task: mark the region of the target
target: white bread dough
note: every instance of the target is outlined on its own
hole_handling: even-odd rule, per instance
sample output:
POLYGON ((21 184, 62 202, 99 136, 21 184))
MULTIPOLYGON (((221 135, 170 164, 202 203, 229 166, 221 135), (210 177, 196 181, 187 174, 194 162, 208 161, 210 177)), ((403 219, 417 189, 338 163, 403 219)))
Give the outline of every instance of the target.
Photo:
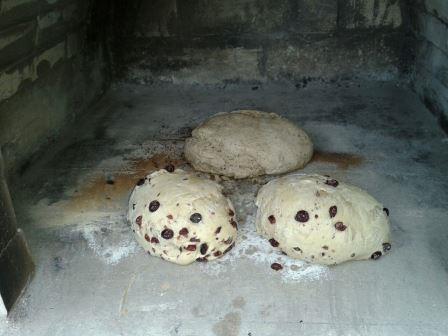
POLYGON ((230 250, 234 245, 237 233, 237 225, 234 215, 235 211, 231 203, 221 192, 221 186, 215 182, 201 178, 178 169, 171 173, 163 169, 149 175, 144 179, 140 180, 131 195, 129 202, 128 219, 132 226, 138 243, 150 254, 175 263, 185 265, 197 261, 208 261, 218 258, 230 250))
POLYGON ((313 145, 308 135, 301 129, 286 119, 276 114, 249 110, 243 110, 227 113, 222 113, 215 115, 193 130, 192 137, 186 140, 185 151, 185 157, 196 170, 238 178, 242 178, 267 174, 276 174, 291 171, 305 166, 311 158, 313 153, 313 145))
POLYGON ((273 246, 277 247, 291 257, 315 263, 330 265, 341 263, 349 260, 376 259, 390 249, 390 228, 388 215, 389 211, 366 192, 354 186, 337 181, 328 177, 317 175, 294 174, 271 181, 261 188, 257 196, 256 204, 258 208, 256 219, 257 232, 268 239, 273 246))

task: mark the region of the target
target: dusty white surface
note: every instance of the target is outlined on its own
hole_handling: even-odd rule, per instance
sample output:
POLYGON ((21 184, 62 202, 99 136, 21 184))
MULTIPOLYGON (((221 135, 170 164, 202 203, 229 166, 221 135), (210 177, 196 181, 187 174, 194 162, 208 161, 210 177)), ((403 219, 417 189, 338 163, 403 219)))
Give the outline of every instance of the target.
POLYGON ((241 336, 276 335, 281 331, 284 335, 425 335, 448 335, 448 258, 446 254, 448 190, 446 171, 448 164, 448 142, 433 118, 410 92, 391 83, 364 83, 350 85, 314 87, 299 90, 283 86, 261 87, 255 91, 243 86, 215 89, 174 87, 146 88, 135 86, 123 87, 111 93, 87 117, 84 124, 74 126, 73 143, 56 148, 21 177, 13 191, 19 221, 29 239, 37 267, 35 276, 28 290, 0 330, 1 336, 142 335, 218 335, 241 336), (173 148, 183 148, 180 138, 189 132, 184 127, 193 127, 207 118, 212 110, 228 111, 241 108, 252 108, 277 111, 306 128, 322 155, 308 164, 304 171, 330 175, 365 189, 389 208, 394 246, 389 256, 376 261, 349 262, 330 268, 292 264, 277 272, 270 268, 271 261, 281 257, 253 236, 254 199, 259 188, 266 180, 221 181, 236 208, 241 228, 240 250, 232 250, 229 257, 215 264, 179 266, 149 256, 133 244, 132 234, 124 219, 130 188, 128 183, 151 165, 148 159, 161 150, 172 153, 173 148), (87 179, 91 187, 78 189, 87 179), (114 185, 105 183, 109 177, 114 179, 114 185))

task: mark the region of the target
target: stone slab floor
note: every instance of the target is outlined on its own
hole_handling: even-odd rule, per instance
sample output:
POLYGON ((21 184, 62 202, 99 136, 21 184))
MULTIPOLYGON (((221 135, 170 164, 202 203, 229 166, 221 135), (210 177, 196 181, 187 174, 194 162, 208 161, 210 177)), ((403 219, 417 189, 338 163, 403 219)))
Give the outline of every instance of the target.
POLYGON ((0 325, 0 336, 33 335, 227 335, 448 335, 448 139, 432 116, 409 89, 394 82, 365 82, 313 83, 299 87, 275 83, 256 86, 233 84, 219 87, 115 85, 83 118, 73 123, 68 131, 22 173, 13 186, 13 195, 20 225, 26 233, 37 267, 34 278, 6 322, 0 325), (189 170, 182 157, 183 141, 193 127, 214 113, 243 108, 275 111, 302 126, 312 136, 317 154, 304 171, 328 174, 366 189, 390 209, 393 237, 391 252, 377 261, 351 262, 328 268, 290 260, 270 248, 253 232, 254 196, 267 177, 242 181, 220 180, 238 209, 240 235, 237 246, 229 255, 219 261, 182 267, 148 256, 135 243, 124 216, 128 194, 139 177, 170 162, 189 170), (285 268, 277 273, 269 267, 272 261, 280 261, 285 268))

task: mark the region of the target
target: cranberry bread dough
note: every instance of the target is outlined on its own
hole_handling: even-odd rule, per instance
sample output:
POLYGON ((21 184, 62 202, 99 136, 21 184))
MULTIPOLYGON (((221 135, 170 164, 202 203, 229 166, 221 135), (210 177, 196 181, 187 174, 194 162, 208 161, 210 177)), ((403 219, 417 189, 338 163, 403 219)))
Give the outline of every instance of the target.
POLYGON ((258 209, 256 219, 257 232, 268 239, 272 246, 277 247, 291 257, 315 263, 330 265, 338 264, 350 260, 377 259, 385 252, 391 249, 390 238, 389 211, 366 192, 354 186, 336 181, 328 177, 317 175, 293 174, 271 181, 261 188, 257 196, 256 203, 258 209))
POLYGON ((237 233, 237 224, 234 217, 235 213, 232 203, 221 192, 221 186, 215 182, 201 178, 178 169, 173 171, 164 169, 153 173, 138 182, 130 197, 129 203, 128 218, 131 224, 138 243, 150 254, 172 262, 183 265, 189 264, 195 261, 207 261, 215 259, 230 251, 234 245, 237 233))
POLYGON ((286 119, 276 114, 249 110, 241 110, 228 113, 222 113, 215 115, 193 130, 192 137, 186 140, 185 151, 185 157, 197 170, 237 178, 243 178, 267 174, 279 174, 301 168, 307 164, 313 155, 313 145, 308 135, 301 129, 286 119))

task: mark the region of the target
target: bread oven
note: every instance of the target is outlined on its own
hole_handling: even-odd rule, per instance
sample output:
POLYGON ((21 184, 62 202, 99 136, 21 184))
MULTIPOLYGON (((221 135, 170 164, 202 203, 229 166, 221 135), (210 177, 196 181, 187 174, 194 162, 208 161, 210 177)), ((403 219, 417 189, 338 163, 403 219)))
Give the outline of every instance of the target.
POLYGON ((448 334, 447 241, 448 101, 448 4, 440 0, 228 0, 140 0, 118 1, 94 0, 2 0, 0 10, 0 335, 298 335, 393 335, 448 334), (315 197, 325 197, 346 183, 360 187, 377 200, 359 201, 365 195, 359 191, 354 202, 372 207, 351 207, 345 203, 328 203, 323 211, 315 197), (259 116, 257 111, 272 112, 269 117, 249 119, 244 129, 239 122, 225 121, 200 132, 197 128, 219 112, 243 111, 246 116, 259 116), (297 230, 329 222, 331 230, 316 238, 308 230, 302 244, 293 244, 297 230), (310 174, 312 178, 299 178, 307 187, 291 192, 290 174, 310 174), (284 139, 299 126, 306 144, 284 139), (364 230, 363 224, 377 217, 381 230, 364 230), (207 195, 196 211, 184 210, 200 195, 207 195), (178 188, 190 175, 202 180, 184 188, 178 188), (132 190, 144 186, 150 191, 137 197, 130 197, 132 190), (356 240, 373 244, 356 244, 356 253, 346 246, 356 240), (194 228, 209 221, 214 230, 194 228), (160 187, 154 185, 159 170, 163 170, 160 187), (165 247, 165 241, 176 242, 176 251, 165 247), (177 215, 187 224, 177 228, 177 215), (325 243, 337 234, 338 244, 325 243), (284 222, 287 229, 280 234, 277 228, 284 222), (196 144, 185 152, 185 142, 196 144), (175 184, 169 174, 178 174, 175 184))

